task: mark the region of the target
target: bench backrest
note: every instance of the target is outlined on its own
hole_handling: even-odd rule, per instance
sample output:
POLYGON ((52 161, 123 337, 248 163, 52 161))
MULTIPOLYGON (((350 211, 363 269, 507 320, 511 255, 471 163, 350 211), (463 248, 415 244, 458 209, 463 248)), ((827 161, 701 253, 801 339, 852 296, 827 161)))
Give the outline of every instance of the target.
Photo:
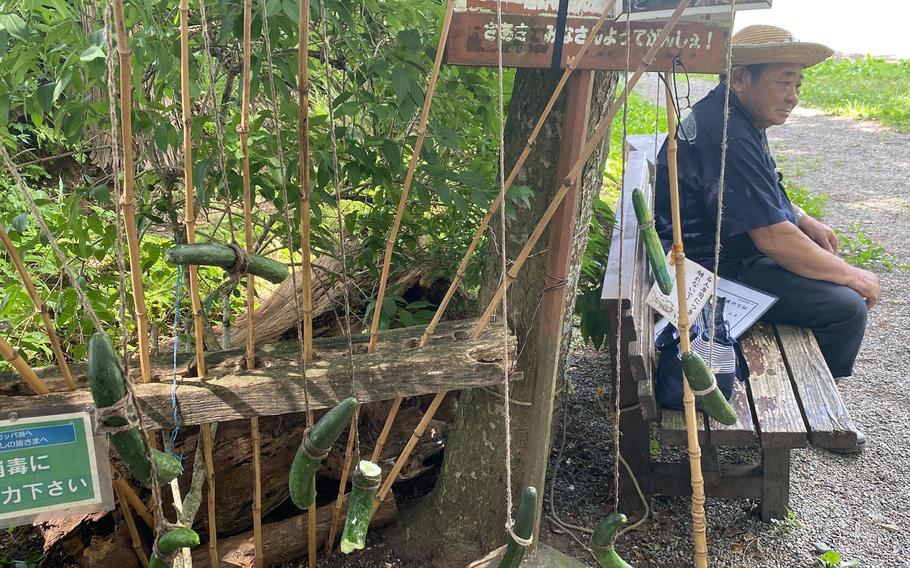
MULTIPOLYGON (((622 190, 616 209, 617 221, 614 227, 607 267, 602 288, 602 303, 611 315, 611 342, 615 342, 617 310, 621 313, 621 371, 624 378, 630 375, 637 381, 642 414, 647 419, 657 419, 659 410, 654 397, 653 376, 654 362, 654 319, 651 309, 644 301, 652 285, 651 271, 645 256, 631 199, 632 189, 641 188, 649 208, 653 202, 655 161, 656 153, 665 136, 640 135, 627 137, 625 146, 626 164, 622 190)), ((616 348, 615 343, 610 355, 615 356, 616 348)))

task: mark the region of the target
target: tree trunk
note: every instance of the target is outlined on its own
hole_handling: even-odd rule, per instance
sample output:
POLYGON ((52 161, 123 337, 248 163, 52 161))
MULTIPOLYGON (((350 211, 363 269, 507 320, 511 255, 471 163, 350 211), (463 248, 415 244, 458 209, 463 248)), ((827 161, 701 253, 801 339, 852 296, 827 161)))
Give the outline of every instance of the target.
MULTIPOLYGON (((426 499, 405 515, 398 537, 404 545, 399 548, 438 565, 464 565, 464 561, 475 559, 505 543, 505 502, 504 409, 502 396, 486 390, 465 391, 461 396, 454 426, 447 443, 445 461, 435 488, 426 499)), ((527 435, 529 407, 519 401, 529 402, 538 361, 536 316, 545 282, 547 237, 543 237, 509 290, 509 322, 519 341, 519 358, 516 369, 525 372, 525 380, 515 384, 511 392, 511 418, 513 493, 516 502, 521 493, 524 443, 527 435)), ((557 189, 556 171, 561 142, 564 101, 563 95, 548 119, 516 184, 530 186, 532 195, 530 208, 518 211, 515 220, 507 221, 507 251, 510 259, 516 257, 557 189)), ((563 71, 519 69, 515 78, 513 95, 509 105, 506 132, 506 172, 515 163, 563 71)), ((567 294, 565 326, 562 345, 563 361, 567 352, 581 257, 585 246, 593 199, 599 192, 608 143, 607 138, 586 166, 578 199, 567 294)), ((498 244, 498 218, 496 214, 492 242, 488 242, 478 310, 483 310, 499 283, 501 262, 498 244)), ((614 94, 615 73, 596 73, 591 105, 589 133, 607 110, 614 94)))

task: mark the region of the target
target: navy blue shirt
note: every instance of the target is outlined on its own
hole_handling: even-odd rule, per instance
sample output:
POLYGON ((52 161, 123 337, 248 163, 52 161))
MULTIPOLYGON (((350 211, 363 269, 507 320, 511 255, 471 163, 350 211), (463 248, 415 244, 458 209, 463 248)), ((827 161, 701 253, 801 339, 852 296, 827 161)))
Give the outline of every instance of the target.
MULTIPOLYGON (((748 235, 749 230, 786 221, 797 222, 770 152, 765 131, 757 129, 752 123, 747 111, 731 91, 722 222, 720 273, 728 277, 735 277, 743 260, 761 253, 748 235)), ((713 270, 723 122, 724 85, 720 84, 694 106, 690 115, 684 121, 678 134, 678 173, 683 236, 687 257, 713 270)), ((667 162, 667 145, 665 141, 657 157, 654 215, 656 227, 665 245, 672 242, 672 235, 667 162)))

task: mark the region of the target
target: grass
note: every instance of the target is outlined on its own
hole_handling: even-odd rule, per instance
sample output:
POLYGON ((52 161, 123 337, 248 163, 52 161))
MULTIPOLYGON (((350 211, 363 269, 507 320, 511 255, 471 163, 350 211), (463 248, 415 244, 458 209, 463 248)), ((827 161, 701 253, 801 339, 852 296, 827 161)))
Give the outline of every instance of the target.
MULTIPOLYGON (((655 109, 655 104, 639 93, 634 92, 628 97, 627 108, 626 133, 630 135, 643 134, 653 134, 657 123, 657 132, 667 133, 666 110, 663 104, 655 109)), ((622 171, 622 159, 623 117, 621 110, 616 116, 611 127, 610 140, 610 151, 605 169, 604 190, 601 199, 608 203, 611 208, 615 206, 620 190, 622 171)), ((621 91, 621 86, 617 85, 617 92, 621 91)))
POLYGON ((910 132, 910 60, 894 62, 868 56, 858 60, 829 60, 807 70, 801 93, 801 104, 824 110, 833 114, 861 119, 871 119, 904 132, 910 132))

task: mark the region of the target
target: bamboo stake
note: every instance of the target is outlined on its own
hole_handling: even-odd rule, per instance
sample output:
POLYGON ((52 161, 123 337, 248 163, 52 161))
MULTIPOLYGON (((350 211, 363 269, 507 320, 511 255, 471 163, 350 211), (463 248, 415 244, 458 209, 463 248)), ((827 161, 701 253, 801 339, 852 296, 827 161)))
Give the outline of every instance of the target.
POLYGON ((510 269, 504 282, 500 284, 486 309, 474 328, 471 339, 476 339, 482 334, 501 301, 502 296, 519 273, 524 263, 530 255, 568 191, 577 181, 590 157, 597 148, 602 140, 609 132, 612 120, 642 75, 652 63, 670 32, 681 17, 690 0, 682 0, 664 26, 636 69, 633 75, 624 87, 623 91, 597 126, 578 159, 560 185, 555 195, 510 269))
POLYGON ((416 169, 425 135, 430 108, 443 59, 453 12, 456 0, 448 0, 433 68, 428 83, 422 110, 417 129, 417 136, 403 186, 395 218, 386 245, 379 290, 373 312, 368 353, 374 353, 378 337, 378 331, 385 291, 389 274, 391 259, 410 189, 416 169))
POLYGON ((300 202, 301 270, 303 285, 304 358, 306 362, 312 361, 313 353, 312 329, 313 325, 310 220, 310 196, 311 192, 308 130, 309 126, 308 113, 309 88, 308 71, 309 0, 301 0, 299 11, 298 79, 297 88, 299 96, 298 130, 299 172, 301 201, 300 202))
POLYGON ((338 496, 337 496, 328 533, 326 547, 327 554, 331 553, 333 547, 338 524, 344 500, 344 495, 353 455, 353 447, 356 436, 356 430, 359 418, 359 404, 357 404, 349 428, 349 434, 344 455, 345 455, 339 486, 338 496))
MULTIPOLYGON (((566 83, 576 67, 576 63, 582 60, 606 19, 611 14, 616 0, 610 0, 577 55, 568 64, 538 120, 522 152, 513 167, 501 190, 497 195, 475 232, 474 236, 457 269, 455 276, 429 324, 420 338, 419 347, 425 346, 434 332, 455 292, 464 276, 468 264, 480 242, 492 217, 496 213, 503 202, 508 191, 522 169, 544 124, 549 116, 566 83)), ((371 459, 375 464, 379 458, 403 399, 394 400, 386 421, 375 445, 371 459)))
POLYGON ((123 495, 133 511, 137 513, 149 529, 154 531, 155 526, 153 517, 144 502, 138 496, 130 485, 122 478, 118 476, 113 481, 115 488, 118 492, 118 495, 123 495))
MULTIPOLYGON (((239 129, 242 154, 242 170, 245 247, 249 252, 255 249, 252 220, 252 211, 253 197, 251 187, 250 160, 248 139, 249 130, 251 64, 251 40, 252 0, 243 0, 243 37, 241 117, 239 129)), ((260 457, 261 443, 258 417, 253 417, 250 421, 252 440, 254 486, 252 507, 254 534, 256 567, 261 567, 263 562, 261 524, 261 476, 260 457)), ((255 277, 247 273, 246 300, 246 308, 248 316, 246 352, 246 368, 250 370, 256 368, 255 351, 255 328, 253 318, 255 294, 255 277)), ((213 567, 218 564, 213 559, 213 567)))
MULTIPOLYGON (((195 215, 192 150, 192 137, 189 64, 190 55, 188 21, 189 13, 188 0, 180 0, 179 9, 180 17, 181 69, 181 95, 184 153, 185 210, 186 239, 189 244, 195 244, 195 215)), ((217 524, 215 508, 215 494, 213 452, 210 424, 202 424, 201 431, 204 458, 206 465, 207 500, 209 539, 208 547, 212 564, 217 565, 218 558, 217 545, 217 524)), ((207 374, 205 361, 203 328, 204 322, 199 287, 197 266, 192 265, 188 267, 190 294, 193 312, 195 353, 198 377, 204 379, 207 374)))
POLYGON ((134 191, 134 173, 131 114, 132 108, 132 79, 131 54, 124 19, 122 0, 112 0, 117 38, 117 48, 120 60, 120 74, 121 134, 123 142, 123 168, 124 176, 121 206, 128 245, 130 272, 137 329, 137 335, 141 376, 144 383, 151 382, 149 343, 149 321, 144 296, 144 289, 142 281, 141 262, 136 217, 136 205, 134 191))
POLYGON ((46 385, 37 376, 25 360, 21 357, 16 349, 2 338, 0 338, 0 355, 13 366, 28 385, 37 395, 44 395, 50 392, 46 385))
MULTIPOLYGON (((244 200, 244 222, 245 244, 246 249, 251 251, 254 247, 254 239, 252 223, 252 198, 250 174, 249 147, 248 143, 250 99, 250 56, 252 5, 252 0, 244 0, 243 5, 244 22, 243 27, 242 84, 241 116, 239 130, 242 154, 242 180, 244 200)), ((255 278, 248 273, 246 291, 246 306, 248 314, 246 352, 246 363, 247 369, 255 369, 255 338, 254 321, 252 317, 254 306, 255 278)))
POLYGON ((114 489, 130 534, 132 547, 143 568, 148 568, 149 564, 143 548, 141 540, 139 536, 135 521, 129 506, 128 501, 129 501, 121 491, 120 487, 115 482, 114 489))
POLYGON ((252 459, 254 475, 254 493, 252 505, 254 540, 254 560, 256 568, 262 568, 263 564, 263 550, 261 512, 261 503, 262 499, 261 480, 261 437, 259 427, 259 420, 257 416, 250 419, 251 426, 252 440, 252 459))
MULTIPOLYGON (((528 241, 508 272, 506 281, 501 284, 486 310, 473 331, 471 338, 476 339, 482 334, 492 314, 501 302, 501 298, 527 258, 568 191, 573 186, 588 160, 604 137, 609 131, 612 119, 621 107, 644 72, 652 63, 663 43, 690 3, 690 0, 682 0, 656 38, 652 46, 646 53, 630 79, 607 113, 598 124, 576 162, 560 185, 549 206, 538 223, 528 241)), ((380 489, 377 496, 377 504, 384 500, 391 487, 448 391, 440 391, 434 398, 380 489)))
POLYGON ((58 337, 55 331, 53 322, 50 317, 49 310, 41 297, 38 293, 16 249, 2 225, 0 225, 0 240, 9 255, 34 306, 40 314, 59 368, 67 384, 69 390, 75 390, 77 386, 68 365, 58 337))
MULTIPOLYGON (((669 86, 665 83, 667 96, 668 142, 667 149, 669 182, 673 235, 673 255, 676 272, 676 285, 679 310, 679 318, 677 327, 680 339, 680 349, 683 354, 690 352, 689 328, 690 324, 688 317, 685 278, 685 256, 681 228, 678 182, 675 101, 669 86)), ((692 522, 696 567, 701 568, 707 567, 707 554, 704 482, 701 466, 701 450, 699 444, 694 395, 684 375, 683 377, 683 400, 686 423, 692 492, 691 504, 692 522)))
MULTIPOLYGON (((298 123, 298 144, 299 158, 298 163, 301 195, 300 210, 301 266, 303 296, 302 300, 304 353, 304 381, 305 379, 306 365, 313 361, 313 312, 311 258, 312 252, 310 229, 310 203, 311 191, 309 145, 308 135, 309 129, 308 109, 309 91, 308 69, 309 21, 309 0, 301 0, 299 8, 298 47, 298 80, 297 87, 299 98, 298 123)), ((308 564, 310 568, 316 568, 317 546, 317 510, 315 503, 308 510, 307 520, 308 534, 308 564)), ((312 411, 307 409, 307 424, 311 427, 314 421, 312 411)), ((313 483, 315 487, 315 477, 313 483)))

